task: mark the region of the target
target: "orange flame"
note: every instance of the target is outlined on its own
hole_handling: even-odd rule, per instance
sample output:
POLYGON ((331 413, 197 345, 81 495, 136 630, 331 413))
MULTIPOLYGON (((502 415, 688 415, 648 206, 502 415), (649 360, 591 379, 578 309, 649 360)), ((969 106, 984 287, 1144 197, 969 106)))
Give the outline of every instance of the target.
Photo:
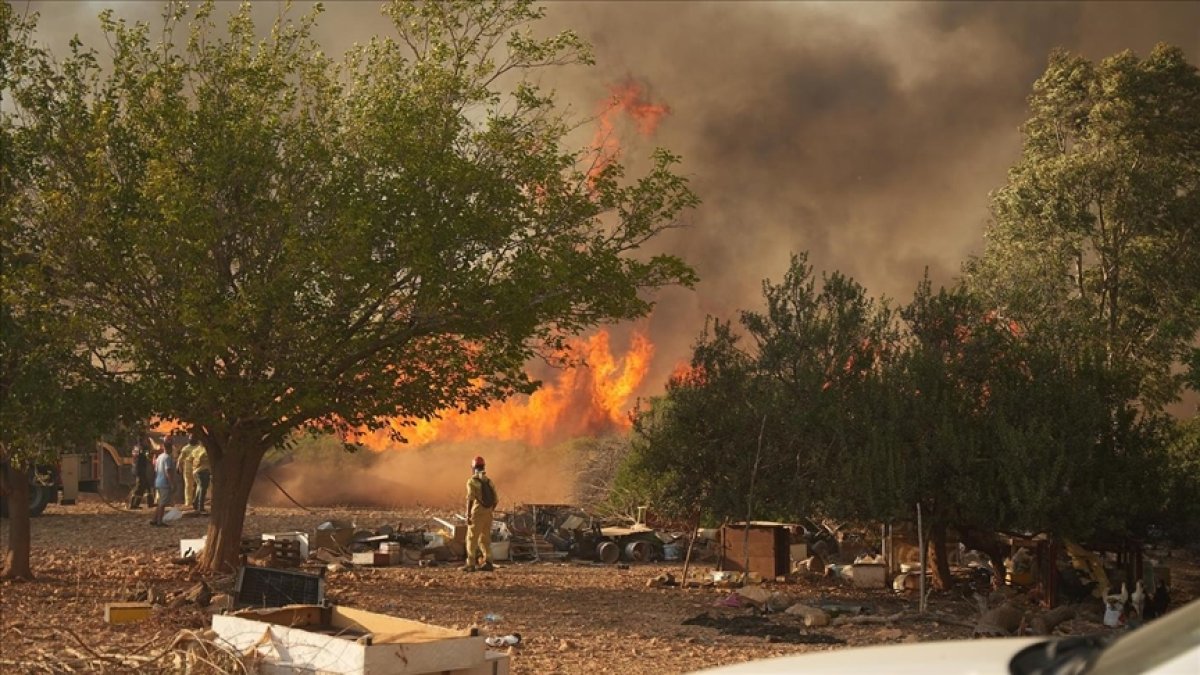
POLYGON ((669 378, 669 382, 672 386, 679 387, 699 387, 704 385, 707 379, 705 371, 702 366, 694 366, 687 361, 680 361, 675 366, 669 378))
POLYGON ((616 120, 622 112, 633 120, 641 136, 650 136, 655 132, 663 117, 670 113, 670 108, 664 104, 649 103, 641 84, 631 79, 619 85, 611 85, 611 96, 601 101, 597 121, 597 127, 592 144, 596 157, 595 163, 588 173, 589 181, 594 181, 598 175, 620 155, 621 147, 616 132, 616 120))
MULTIPOLYGON (((530 396, 516 397, 470 413, 447 410, 439 420, 418 420, 414 426, 403 426, 404 420, 398 418, 389 422, 392 428, 401 432, 412 447, 436 442, 454 442, 472 440, 520 441, 533 446, 544 446, 570 438, 628 428, 632 425, 628 414, 633 405, 632 397, 642 382, 649 368, 655 347, 643 333, 637 331, 632 335, 628 352, 620 358, 611 352, 609 334, 602 330, 587 338, 572 341, 571 350, 575 356, 582 356, 583 365, 562 370, 555 381, 546 383, 530 396)), ((359 433, 355 440, 370 449, 381 450, 396 447, 387 430, 359 433)))
POLYGON ((156 433, 169 434, 178 430, 184 430, 183 424, 179 420, 168 418, 151 417, 148 425, 151 431, 156 433))

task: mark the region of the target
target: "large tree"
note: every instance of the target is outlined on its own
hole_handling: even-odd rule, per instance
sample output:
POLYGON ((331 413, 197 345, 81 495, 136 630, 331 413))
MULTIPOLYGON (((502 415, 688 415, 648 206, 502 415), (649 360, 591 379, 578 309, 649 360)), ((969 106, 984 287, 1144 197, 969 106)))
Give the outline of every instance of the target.
POLYGON ((1159 44, 1144 60, 1127 51, 1096 63, 1059 50, 1053 53, 1029 100, 1030 117, 1025 124, 1023 155, 993 199, 994 221, 988 229, 985 253, 967 267, 969 280, 997 307, 1030 330, 1049 330, 1069 349, 1102 348, 1109 367, 1128 378, 1132 391, 1126 395, 1152 411, 1176 398, 1185 381, 1178 367, 1197 348, 1200 325, 1200 75, 1179 48, 1159 44))
POLYGON ((603 322, 642 316, 650 309, 645 290, 693 281, 692 270, 674 256, 638 256, 636 251, 696 202, 669 153, 658 151, 646 175, 630 181, 616 162, 588 175, 588 155, 563 143, 571 125, 524 74, 538 67, 589 62, 588 50, 572 32, 541 39, 531 31, 542 13, 529 2, 394 2, 383 7, 394 34, 354 47, 339 64, 310 37, 320 8, 297 22, 284 16, 261 38, 245 5, 218 27, 213 4, 204 4, 187 20, 186 6, 170 5, 158 44, 149 26, 101 17, 112 51, 112 65, 103 67, 92 53, 78 49, 58 62, 38 59, 14 85, 17 133, 44 137, 48 175, 33 186, 41 208, 29 217, 48 240, 65 292, 83 313, 103 321, 109 330, 93 350, 105 362, 121 364, 162 416, 180 420, 200 434, 213 460, 213 510, 202 566, 218 568, 235 565, 248 495, 263 454, 299 428, 332 430, 352 440, 357 429, 385 428, 392 418, 428 418, 447 408, 469 410, 535 387, 522 368, 531 355, 556 353, 566 337, 603 322), (188 35, 174 43, 185 18, 188 35))
POLYGON ((699 504, 709 516, 793 518, 806 517, 817 511, 845 513, 861 503, 865 493, 886 490, 887 477, 866 471, 839 470, 850 461, 866 461, 860 450, 875 422, 866 400, 877 387, 879 369, 894 348, 895 317, 885 303, 877 303, 854 281, 836 272, 817 280, 805 254, 795 256, 780 283, 763 283, 764 312, 742 311, 738 328, 713 319, 697 341, 689 370, 671 380, 664 396, 639 414, 627 475, 640 477, 658 490, 655 503, 668 503, 684 514, 699 504), (879 477, 880 486, 867 482, 879 477))
POLYGON ((742 311, 741 324, 755 345, 756 371, 778 389, 777 444, 781 453, 771 486, 794 516, 809 516, 818 506, 828 514, 847 511, 846 504, 866 492, 883 487, 864 484, 862 472, 841 473, 835 469, 852 453, 857 457, 873 424, 867 401, 874 390, 880 369, 894 354, 897 340, 895 312, 886 301, 873 300, 862 285, 836 271, 818 278, 804 253, 793 256, 781 282, 763 282, 764 312, 742 311))

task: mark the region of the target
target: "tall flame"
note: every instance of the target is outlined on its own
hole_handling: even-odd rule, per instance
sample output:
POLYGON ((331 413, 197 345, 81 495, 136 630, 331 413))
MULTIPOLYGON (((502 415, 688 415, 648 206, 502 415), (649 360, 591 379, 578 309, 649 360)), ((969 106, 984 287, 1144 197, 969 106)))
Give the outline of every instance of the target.
POLYGON ((610 96, 600 102, 596 129, 592 144, 596 157, 593 167, 588 172, 589 179, 593 180, 620 155, 621 147, 616 130, 617 119, 623 114, 633 120, 641 136, 650 136, 655 132, 663 117, 670 113, 670 108, 666 105, 649 101, 641 84, 629 78, 623 83, 611 86, 610 96))
MULTIPOLYGON (((402 433, 412 446, 420 446, 435 442, 452 442, 474 440, 519 441, 532 446, 543 446, 574 437, 624 429, 630 426, 629 412, 633 405, 633 397, 648 371, 655 347, 642 332, 633 332, 628 351, 621 357, 613 355, 608 332, 601 330, 587 338, 571 342, 572 354, 582 357, 583 365, 559 371, 556 380, 545 382, 541 388, 529 396, 516 397, 470 413, 446 411, 440 419, 417 421, 415 425, 405 427, 401 419, 392 420, 391 426, 402 433)), ((387 429, 359 434, 355 440, 372 450, 384 450, 398 445, 390 437, 387 429)))

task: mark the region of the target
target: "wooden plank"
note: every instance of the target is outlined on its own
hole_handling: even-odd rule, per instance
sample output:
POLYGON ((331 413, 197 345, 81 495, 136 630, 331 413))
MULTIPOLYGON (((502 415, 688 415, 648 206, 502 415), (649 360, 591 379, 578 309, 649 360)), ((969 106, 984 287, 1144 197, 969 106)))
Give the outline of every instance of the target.
POLYGON ((511 669, 511 659, 508 654, 489 650, 486 653, 484 662, 473 667, 459 670, 448 671, 443 675, 510 675, 511 669))
POLYGON ((291 605, 280 608, 250 609, 234 612, 233 616, 239 617, 271 624, 300 627, 309 626, 319 626, 323 624, 322 608, 314 605, 291 605))
POLYGON ((372 644, 405 643, 415 644, 472 636, 471 629, 450 629, 425 623, 342 606, 334 606, 331 614, 330 625, 336 628, 351 628, 373 634, 372 644))

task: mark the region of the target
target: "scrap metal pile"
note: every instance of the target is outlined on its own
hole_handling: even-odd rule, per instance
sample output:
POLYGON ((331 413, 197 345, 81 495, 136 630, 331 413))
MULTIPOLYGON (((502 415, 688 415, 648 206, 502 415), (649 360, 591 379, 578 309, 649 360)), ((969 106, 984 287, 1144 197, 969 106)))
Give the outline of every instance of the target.
MULTIPOLYGON (((605 564, 613 564, 681 560, 686 548, 686 533, 664 533, 631 519, 600 519, 575 506, 560 504, 529 504, 495 514, 491 542, 493 561, 542 561, 570 559, 605 564)), ((321 523, 311 532, 263 533, 259 548, 243 548, 246 564, 265 567, 331 568, 354 566, 438 565, 465 559, 467 526, 465 516, 456 513, 447 518, 433 517, 417 528, 388 524, 363 528, 354 523, 334 520, 321 523)), ((181 541, 181 557, 196 555, 203 547, 203 539, 181 541)), ((706 539, 698 539, 693 556, 702 560, 715 555, 706 539)))

